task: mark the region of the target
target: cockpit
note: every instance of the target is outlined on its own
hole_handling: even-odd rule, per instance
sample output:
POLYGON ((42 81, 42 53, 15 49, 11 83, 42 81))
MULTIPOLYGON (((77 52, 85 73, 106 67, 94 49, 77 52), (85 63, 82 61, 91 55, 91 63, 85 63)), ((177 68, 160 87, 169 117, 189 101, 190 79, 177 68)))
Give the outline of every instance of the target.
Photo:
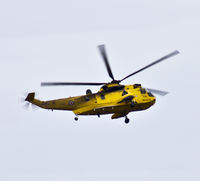
POLYGON ((140 88, 141 95, 142 94, 146 94, 147 93, 146 89, 142 88, 140 88))
POLYGON ((142 84, 134 84, 133 87, 135 89, 139 89, 141 94, 143 95, 148 94, 149 97, 154 97, 154 96, 151 92, 147 91, 149 90, 144 88, 140 85, 142 84))
POLYGON ((154 97, 154 95, 150 92, 144 88, 140 88, 141 95, 142 94, 146 94, 147 93, 149 97, 154 97))

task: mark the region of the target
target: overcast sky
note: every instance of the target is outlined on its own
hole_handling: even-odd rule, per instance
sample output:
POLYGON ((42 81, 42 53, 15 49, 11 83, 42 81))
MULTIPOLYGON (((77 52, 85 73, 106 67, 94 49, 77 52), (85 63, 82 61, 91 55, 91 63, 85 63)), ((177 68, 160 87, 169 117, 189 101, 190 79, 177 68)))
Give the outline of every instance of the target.
POLYGON ((11 181, 33 181, 38 180, 59 181, 66 180, 75 181, 82 180, 89 181, 116 180, 137 181, 200 180, 200 147, 199 143, 200 133, 199 102, 200 53, 200 3, 196 0, 169 0, 165 1, 155 0, 109 0, 83 0, 50 1, 44 0, 27 1, 23 0, 9 0, 0 2, 0 80, 1 84, 0 97, 0 180, 11 181), (86 89, 91 88, 93 92, 98 91, 99 87, 54 87, 40 88, 40 81, 89 81, 106 82, 110 80, 96 46, 102 43, 106 44, 107 52, 114 76, 118 79, 122 78, 151 62, 175 50, 180 50, 180 54, 165 61, 126 80, 124 84, 140 83, 146 87, 169 91, 168 95, 164 97, 157 97, 157 103, 146 111, 129 113, 130 122, 128 125, 124 124, 124 119, 110 120, 111 114, 100 117, 79 117, 79 122, 74 122, 74 113, 65 111, 50 111, 39 109, 35 111, 23 109, 19 99, 26 92, 36 91, 38 98, 45 100, 85 94, 86 89))

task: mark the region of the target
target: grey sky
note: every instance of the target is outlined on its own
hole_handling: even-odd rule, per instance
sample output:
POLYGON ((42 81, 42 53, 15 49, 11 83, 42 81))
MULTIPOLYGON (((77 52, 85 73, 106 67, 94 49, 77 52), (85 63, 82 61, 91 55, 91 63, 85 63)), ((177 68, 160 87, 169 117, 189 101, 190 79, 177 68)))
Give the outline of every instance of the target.
MULTIPOLYGON (((200 132, 198 91, 200 87, 199 82, 200 38, 199 34, 200 30, 200 2, 193 0, 175 0, 161 1, 155 0, 147 1, 143 0, 137 1, 96 1, 92 0, 78 1, 12 1, 0 1, 0 79, 1 85, 0 118, 0 180, 11 181, 15 180, 25 181, 46 180, 50 181, 61 180, 88 180, 128 180, 151 181, 164 180, 200 180, 200 149, 199 142, 200 132), (128 116, 131 121, 129 125, 125 125, 123 119, 111 120, 110 115, 99 117, 80 117, 78 122, 73 121, 74 117, 72 112, 56 111, 52 112, 41 109, 34 111, 25 111, 17 99, 25 92, 36 91, 39 98, 46 100, 84 94, 86 89, 91 87, 57 87, 41 88, 40 81, 110 81, 96 45, 106 43, 107 52, 114 76, 119 79, 174 50, 180 50, 180 54, 130 78, 123 82, 127 84, 140 83, 145 87, 169 91, 171 93, 164 97, 157 97, 157 103, 147 111, 132 113, 128 116)), ((93 92, 98 91, 98 87, 92 87, 93 92)))

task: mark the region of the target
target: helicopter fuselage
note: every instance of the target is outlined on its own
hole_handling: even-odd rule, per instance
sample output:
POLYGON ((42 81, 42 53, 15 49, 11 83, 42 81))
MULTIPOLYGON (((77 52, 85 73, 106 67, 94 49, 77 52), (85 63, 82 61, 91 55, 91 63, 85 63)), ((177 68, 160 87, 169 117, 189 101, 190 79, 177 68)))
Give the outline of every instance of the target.
MULTIPOLYGON (((41 82, 41 86, 97 86, 101 85, 102 86, 98 92, 93 94, 91 90, 87 90, 85 95, 47 101, 42 101, 35 99, 35 93, 29 93, 25 100, 40 107, 45 109, 58 110, 68 110, 73 111, 75 115, 97 115, 99 116, 103 114, 113 114, 111 118, 114 119, 121 117, 125 117, 125 123, 129 123, 129 119, 127 116, 128 113, 134 111, 139 111, 147 109, 153 105, 154 105, 156 100, 152 93, 157 94, 163 96, 169 93, 168 92, 154 89, 148 89, 142 88, 140 84, 128 85, 121 85, 120 83, 130 77, 155 65, 175 55, 179 54, 179 51, 174 51, 147 65, 143 67, 121 79, 115 79, 110 66, 104 44, 98 46, 99 51, 103 59, 109 77, 113 80, 109 83, 101 82, 41 82)), ((75 120, 78 120, 78 117, 75 117, 75 120)))
POLYGON ((60 99, 45 101, 41 101, 34 98, 32 99, 26 99, 30 102, 40 107, 45 109, 58 110, 66 110, 73 111, 75 115, 96 115, 109 114, 113 114, 112 119, 122 117, 133 111, 139 111, 147 109, 155 103, 156 99, 151 93, 146 91, 146 89, 142 88, 140 84, 128 85, 122 85, 116 84, 110 83, 112 84, 107 84, 102 87, 98 92, 94 94, 89 91, 89 93, 85 95, 79 96, 60 99))

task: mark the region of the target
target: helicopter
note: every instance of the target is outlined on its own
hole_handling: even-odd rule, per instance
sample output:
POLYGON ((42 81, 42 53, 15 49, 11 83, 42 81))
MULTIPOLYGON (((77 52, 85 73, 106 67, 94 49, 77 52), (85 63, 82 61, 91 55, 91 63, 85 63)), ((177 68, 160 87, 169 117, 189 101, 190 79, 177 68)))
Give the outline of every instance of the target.
POLYGON ((72 111, 76 115, 74 119, 77 121, 79 115, 94 115, 98 116, 108 114, 112 114, 111 119, 115 119, 123 117, 125 118, 125 123, 129 123, 130 120, 127 116, 130 112, 146 110, 155 104, 156 100, 155 94, 159 95, 164 96, 168 94, 168 92, 155 89, 145 88, 140 85, 142 84, 137 84, 125 85, 121 84, 121 82, 134 75, 175 55, 179 54, 179 51, 176 50, 157 60, 138 70, 119 80, 115 79, 113 74, 111 68, 107 55, 105 45, 104 44, 97 46, 102 57, 109 76, 113 80, 107 83, 101 82, 41 82, 41 86, 101 86, 98 92, 94 93, 88 88, 85 95, 78 96, 59 99, 44 101, 38 100, 40 99, 35 99, 35 93, 33 92, 29 93, 25 99, 28 102, 41 108, 52 110, 63 110, 72 111))

